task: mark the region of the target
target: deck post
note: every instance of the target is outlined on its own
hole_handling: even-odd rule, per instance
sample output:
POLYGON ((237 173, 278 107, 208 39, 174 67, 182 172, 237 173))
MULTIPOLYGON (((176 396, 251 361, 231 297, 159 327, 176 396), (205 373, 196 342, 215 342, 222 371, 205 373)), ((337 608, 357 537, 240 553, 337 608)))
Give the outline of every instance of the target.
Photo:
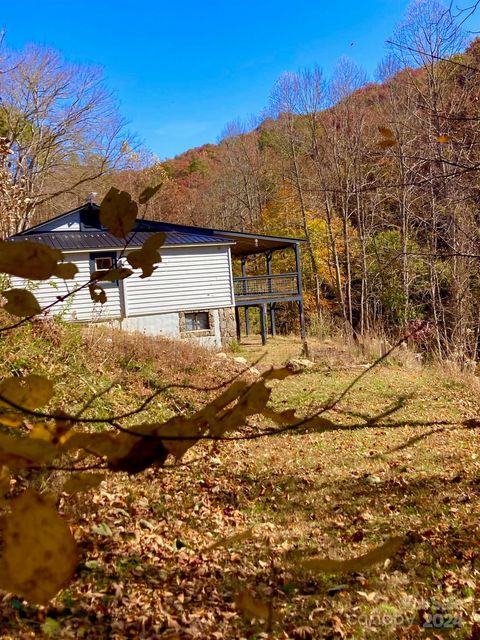
MULTIPOLYGON (((266 260, 266 264, 268 279, 268 292, 271 293, 273 289, 271 275, 272 277, 272 250, 265 251, 266 260)), ((268 305, 270 321, 271 335, 274 336, 276 335, 275 317, 275 305, 273 304, 268 305)))
POLYGON ((237 338, 238 342, 240 342, 241 336, 241 330, 240 319, 239 310, 237 306, 235 306, 235 314, 236 330, 237 338))
POLYGON ((276 336, 276 324, 275 311, 276 303, 271 303, 269 306, 270 324, 272 338, 276 336))
POLYGON ((305 322, 304 307, 303 302, 302 279, 299 242, 295 243, 295 257, 297 277, 298 295, 299 295, 298 306, 299 310, 300 326, 300 334, 303 341, 306 337, 305 322))
MULTIPOLYGON (((241 256, 241 263, 242 277, 244 278, 243 283, 243 294, 246 295, 247 293, 247 283, 245 279, 247 277, 246 264, 247 256, 241 256)), ((250 336, 250 324, 249 307, 245 305, 244 309, 245 319, 245 330, 246 336, 250 336)))
POLYGON ((267 341, 267 332, 266 309, 266 304, 261 304, 260 306, 259 304, 260 316, 260 325, 261 331, 262 345, 266 345, 267 341))

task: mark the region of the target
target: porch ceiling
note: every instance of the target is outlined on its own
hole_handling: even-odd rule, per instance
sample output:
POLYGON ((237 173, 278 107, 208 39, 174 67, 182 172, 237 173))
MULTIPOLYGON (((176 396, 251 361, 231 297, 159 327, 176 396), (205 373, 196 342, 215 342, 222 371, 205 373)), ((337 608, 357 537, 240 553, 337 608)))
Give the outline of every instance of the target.
MULTIPOLYGON (((297 245, 305 242, 305 239, 280 237, 227 231, 221 230, 222 237, 228 238, 236 242, 231 248, 232 257, 238 257, 262 253, 289 248, 293 248, 297 245)), ((215 230, 214 234, 220 234, 220 231, 215 230)))

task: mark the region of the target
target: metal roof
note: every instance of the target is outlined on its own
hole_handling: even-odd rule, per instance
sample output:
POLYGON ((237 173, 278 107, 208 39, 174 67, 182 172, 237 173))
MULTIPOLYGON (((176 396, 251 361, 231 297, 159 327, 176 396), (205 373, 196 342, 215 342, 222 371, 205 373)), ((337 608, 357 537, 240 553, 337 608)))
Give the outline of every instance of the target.
MULTIPOLYGON (((294 238, 216 229, 155 221, 150 220, 138 219, 136 223, 135 232, 129 236, 129 246, 139 246, 151 233, 161 231, 167 234, 166 246, 179 245, 218 244, 222 243, 231 245, 232 255, 237 257, 290 248, 307 241, 303 238, 294 238)), ((53 247, 66 250, 124 248, 125 240, 115 238, 102 228, 99 219, 99 206, 94 203, 88 203, 56 217, 52 220, 58 220, 73 213, 78 212, 82 223, 89 222, 89 228, 76 232, 71 231, 41 232, 42 227, 52 221, 50 220, 39 224, 11 238, 13 240, 18 240, 26 238, 48 244, 53 247)))
MULTIPOLYGON (((141 247, 146 239, 152 236, 157 231, 139 231, 129 234, 126 239, 117 238, 106 231, 84 231, 70 232, 60 231, 12 236, 11 240, 16 241, 29 240, 46 244, 52 247, 63 251, 74 250, 89 250, 122 249, 126 246, 131 247, 141 247)), ((167 231, 164 246, 191 245, 218 244, 216 245, 232 244, 233 240, 215 235, 207 235, 199 233, 183 233, 175 231, 167 231)))

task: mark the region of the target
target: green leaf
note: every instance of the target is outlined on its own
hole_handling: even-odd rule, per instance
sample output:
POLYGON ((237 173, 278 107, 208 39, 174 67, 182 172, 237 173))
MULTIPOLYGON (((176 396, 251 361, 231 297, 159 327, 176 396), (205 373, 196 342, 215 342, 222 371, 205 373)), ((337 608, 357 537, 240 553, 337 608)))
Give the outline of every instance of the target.
POLYGON ((92 531, 97 534, 103 536, 108 537, 112 537, 113 533, 111 529, 107 524, 102 522, 101 524, 95 525, 92 526, 92 531))
POLYGON ((59 622, 52 618, 47 617, 44 622, 41 626, 42 632, 48 637, 54 637, 59 635, 61 630, 61 626, 59 622))

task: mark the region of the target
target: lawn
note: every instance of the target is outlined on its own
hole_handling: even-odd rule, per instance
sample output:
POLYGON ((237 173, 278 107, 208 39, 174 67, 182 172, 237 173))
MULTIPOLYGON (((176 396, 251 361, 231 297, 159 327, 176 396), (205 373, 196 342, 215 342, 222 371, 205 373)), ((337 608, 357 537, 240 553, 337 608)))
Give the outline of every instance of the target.
MULTIPOLYGON (((476 380, 444 373, 440 367, 410 368, 391 362, 366 374, 328 415, 339 428, 328 432, 301 430, 263 438, 203 445, 191 451, 181 466, 150 470, 134 477, 113 473, 86 501, 83 494, 60 498, 61 510, 70 520, 83 554, 74 583, 47 608, 33 607, 9 595, 1 602, 2 638, 45 637, 78 638, 260 639, 359 638, 480 638, 476 615, 479 568, 479 459, 476 423, 480 405, 476 380), (404 536, 399 549, 376 565, 347 573, 322 573, 307 571, 301 562, 312 557, 343 559, 359 556, 388 541, 393 536, 404 536)), ((296 408, 301 415, 314 411, 324 402, 338 395, 361 370, 343 367, 335 371, 331 365, 274 383, 273 404, 278 408, 296 408)), ((300 345, 279 339, 263 350, 253 342, 238 353, 261 368, 297 353, 300 345)), ((254 437, 264 425, 254 418, 243 435, 254 437)), ((211 367, 222 366, 221 359, 214 359, 211 367)))

